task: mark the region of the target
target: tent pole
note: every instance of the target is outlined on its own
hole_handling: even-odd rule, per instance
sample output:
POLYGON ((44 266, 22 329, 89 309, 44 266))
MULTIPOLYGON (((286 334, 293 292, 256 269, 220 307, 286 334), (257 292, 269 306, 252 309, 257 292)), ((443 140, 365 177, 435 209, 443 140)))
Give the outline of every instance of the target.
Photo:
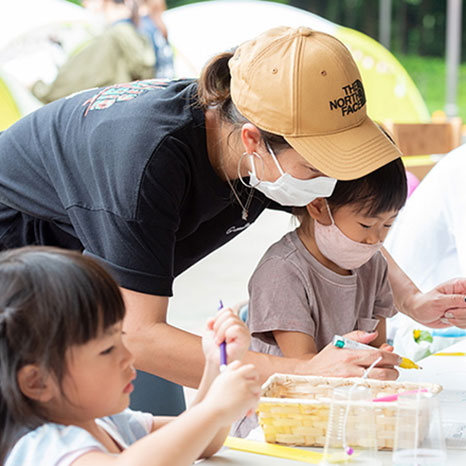
POLYGON ((392 9, 392 0, 379 0, 379 42, 386 48, 390 51, 391 33, 392 9))
POLYGON ((447 4, 446 43, 446 94, 445 113, 448 118, 458 116, 457 97, 458 71, 461 53, 461 36, 462 4, 462 0, 448 0, 447 4))

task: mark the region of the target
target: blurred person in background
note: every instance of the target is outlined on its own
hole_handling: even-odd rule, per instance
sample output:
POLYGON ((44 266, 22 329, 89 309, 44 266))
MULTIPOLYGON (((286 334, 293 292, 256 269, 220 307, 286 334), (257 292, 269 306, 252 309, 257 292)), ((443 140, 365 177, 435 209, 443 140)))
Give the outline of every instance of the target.
POLYGON ((174 68, 173 51, 168 39, 168 33, 167 28, 162 18, 162 14, 166 9, 166 0, 143 0, 141 4, 139 30, 142 34, 148 37, 154 49, 156 59, 155 74, 155 78, 174 78, 174 68))
POLYGON ((31 91, 42 103, 48 103, 73 93, 87 89, 154 77, 155 57, 153 47, 147 38, 138 31, 140 21, 138 1, 133 0, 84 0, 83 6, 101 16, 107 26, 102 34, 94 38, 82 48, 72 55, 58 71, 56 78, 51 84, 47 84, 40 80, 33 85, 31 91))

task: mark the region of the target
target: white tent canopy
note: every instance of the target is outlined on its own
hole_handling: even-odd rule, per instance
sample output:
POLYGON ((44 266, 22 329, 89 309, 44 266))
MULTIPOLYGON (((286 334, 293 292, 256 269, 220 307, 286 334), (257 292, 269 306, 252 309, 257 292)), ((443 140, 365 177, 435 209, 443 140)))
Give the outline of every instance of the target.
POLYGON ((196 3, 168 10, 164 14, 164 20, 170 35, 170 40, 178 54, 183 56, 177 56, 177 74, 181 76, 198 76, 200 69, 215 54, 232 48, 262 32, 272 27, 283 25, 295 27, 304 25, 334 35, 337 25, 309 12, 285 5, 266 1, 242 0, 222 0, 196 3))
POLYGON ((4 48, 25 34, 29 34, 32 30, 41 28, 52 27, 57 24, 83 22, 84 23, 91 23, 95 20, 91 14, 83 8, 69 2, 62 0, 0 0, 0 50, 4 48))
POLYGON ((90 11, 64 0, 0 0, 0 69, 8 74, 21 84, 27 87, 38 79, 49 81, 53 80, 59 67, 66 59, 72 51, 104 26, 90 11))

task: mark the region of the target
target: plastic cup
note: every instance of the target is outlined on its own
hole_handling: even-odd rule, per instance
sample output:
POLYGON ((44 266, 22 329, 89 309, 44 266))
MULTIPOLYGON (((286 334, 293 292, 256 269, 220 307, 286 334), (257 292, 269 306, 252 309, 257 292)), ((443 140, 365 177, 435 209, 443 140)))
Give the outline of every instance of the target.
POLYGON ((394 466, 442 466, 447 464, 447 457, 440 413, 440 408, 438 399, 430 393, 420 392, 416 394, 402 395, 398 397, 397 405, 394 448, 392 460, 394 466))
POLYGON ((348 464, 374 466, 381 464, 377 457, 375 414, 372 402, 372 394, 370 388, 363 385, 354 385, 347 387, 338 387, 334 389, 329 414, 322 465, 343 464, 348 464))

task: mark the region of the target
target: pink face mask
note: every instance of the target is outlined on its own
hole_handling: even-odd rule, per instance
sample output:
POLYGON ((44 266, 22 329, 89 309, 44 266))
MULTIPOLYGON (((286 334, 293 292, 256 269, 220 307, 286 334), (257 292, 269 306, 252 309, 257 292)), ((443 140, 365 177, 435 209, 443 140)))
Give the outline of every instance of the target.
POLYGON ((336 225, 328 205, 327 201, 325 201, 332 225, 324 225, 314 220, 314 231, 316 243, 322 255, 340 267, 347 270, 357 269, 365 263, 369 261, 372 256, 382 247, 383 243, 379 242, 374 244, 366 244, 354 241, 345 235, 336 225))

